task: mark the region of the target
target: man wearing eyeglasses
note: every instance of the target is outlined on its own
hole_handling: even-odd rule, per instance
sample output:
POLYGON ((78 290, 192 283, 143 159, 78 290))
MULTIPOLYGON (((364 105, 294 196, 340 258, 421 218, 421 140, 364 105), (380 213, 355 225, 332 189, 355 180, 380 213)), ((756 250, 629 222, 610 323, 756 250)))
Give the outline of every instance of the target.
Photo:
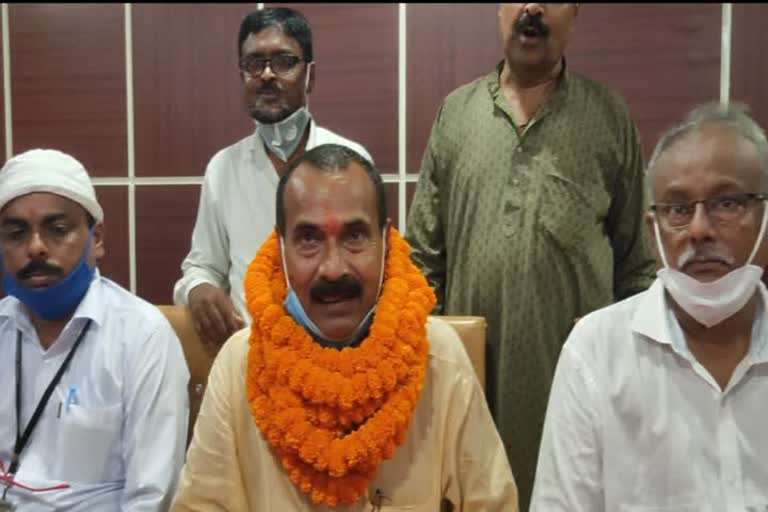
POLYGON ((371 161, 371 157, 362 146, 317 125, 308 110, 308 96, 314 84, 315 68, 310 25, 302 14, 289 7, 259 9, 245 17, 240 27, 238 45, 245 102, 256 128, 254 133, 217 153, 210 161, 206 170, 197 217, 191 240, 191 249, 181 266, 183 275, 174 288, 174 303, 189 305, 196 330, 204 342, 220 344, 250 321, 244 298, 243 282, 246 266, 274 226, 275 194, 278 182, 288 163, 313 147, 327 143, 335 143, 349 147, 371 161))
POLYGON ((535 512, 664 511, 768 511, 768 409, 765 402, 768 395, 768 293, 761 279, 768 257, 765 235, 768 212, 768 144, 765 133, 742 107, 711 104, 696 108, 685 121, 662 136, 650 161, 647 179, 655 202, 645 217, 663 267, 648 291, 580 319, 564 346, 557 367, 547 412, 531 510, 535 512))

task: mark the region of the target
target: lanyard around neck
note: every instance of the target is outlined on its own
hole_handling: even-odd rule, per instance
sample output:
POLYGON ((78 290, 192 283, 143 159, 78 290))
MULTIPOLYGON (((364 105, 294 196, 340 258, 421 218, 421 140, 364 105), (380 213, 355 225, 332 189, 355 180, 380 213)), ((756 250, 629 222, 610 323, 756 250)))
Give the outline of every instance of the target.
POLYGON ((55 375, 45 390, 22 434, 21 427, 21 410, 22 380, 21 376, 22 364, 22 333, 18 331, 16 347, 15 372, 16 395, 15 399, 16 411, 16 440, 8 474, 15 475, 20 463, 20 455, 27 444, 32 433, 39 422, 41 416, 54 390, 60 381, 75 353, 92 323, 92 319, 88 319, 75 342, 55 375))

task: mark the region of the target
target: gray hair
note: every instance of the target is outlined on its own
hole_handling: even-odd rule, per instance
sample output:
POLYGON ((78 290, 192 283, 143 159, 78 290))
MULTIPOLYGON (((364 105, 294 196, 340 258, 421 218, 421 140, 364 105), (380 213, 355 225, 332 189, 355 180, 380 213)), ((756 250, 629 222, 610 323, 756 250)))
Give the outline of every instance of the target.
POLYGON ((683 139, 688 135, 700 129, 702 125, 709 123, 724 123, 738 134, 755 145, 760 159, 764 177, 768 182, 768 140, 764 131, 750 115, 749 107, 745 104, 737 102, 726 104, 711 102, 695 107, 687 116, 684 121, 674 126, 663 133, 653 152, 648 165, 646 179, 650 190, 654 170, 661 156, 677 142, 683 139))

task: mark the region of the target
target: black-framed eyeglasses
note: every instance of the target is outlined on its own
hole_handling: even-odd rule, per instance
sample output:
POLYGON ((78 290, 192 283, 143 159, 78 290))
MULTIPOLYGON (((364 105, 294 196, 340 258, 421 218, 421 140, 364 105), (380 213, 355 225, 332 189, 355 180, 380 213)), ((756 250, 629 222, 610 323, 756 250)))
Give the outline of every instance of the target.
POLYGON ((261 57, 253 55, 247 55, 240 60, 239 64, 241 71, 249 74, 254 77, 259 76, 263 73, 268 65, 275 75, 282 76, 289 74, 303 59, 297 56, 289 54, 280 54, 270 57, 261 57))
POLYGON ((752 203, 756 201, 763 201, 768 199, 768 194, 762 193, 737 193, 713 197, 701 200, 675 203, 659 203, 651 205, 650 209, 671 228, 680 228, 688 226, 691 222, 695 214, 697 204, 701 203, 711 220, 720 224, 727 224, 735 222, 743 218, 752 203))

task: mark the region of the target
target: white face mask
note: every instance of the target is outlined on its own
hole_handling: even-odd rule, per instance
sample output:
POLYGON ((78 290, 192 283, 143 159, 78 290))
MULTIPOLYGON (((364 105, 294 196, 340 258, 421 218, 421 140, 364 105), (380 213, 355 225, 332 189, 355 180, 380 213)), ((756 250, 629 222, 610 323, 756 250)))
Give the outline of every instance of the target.
POLYGON ((754 294, 764 269, 751 263, 763 239, 768 218, 768 205, 765 205, 760 229, 757 240, 746 264, 711 282, 701 282, 678 270, 670 268, 662 245, 658 222, 654 215, 654 227, 657 244, 664 267, 656 273, 658 277, 677 304, 699 323, 709 328, 720 323, 741 310, 754 294))
POLYGON ((330 340, 309 317, 295 291, 292 287, 289 280, 285 258, 284 241, 282 236, 280 237, 281 255, 287 289, 287 293, 283 305, 286 311, 301 325, 325 346, 338 347, 350 346, 356 344, 367 332, 372 322, 373 316, 381 291, 386 261, 386 226, 383 233, 381 260, 382 264, 376 298, 373 305, 366 314, 350 336, 344 340, 330 340))
POLYGON ((269 124, 263 123, 253 120, 258 134, 268 149, 285 162, 294 152, 300 143, 305 130, 311 119, 311 115, 308 109, 309 66, 309 64, 305 76, 305 105, 299 108, 293 113, 281 121, 269 124))

